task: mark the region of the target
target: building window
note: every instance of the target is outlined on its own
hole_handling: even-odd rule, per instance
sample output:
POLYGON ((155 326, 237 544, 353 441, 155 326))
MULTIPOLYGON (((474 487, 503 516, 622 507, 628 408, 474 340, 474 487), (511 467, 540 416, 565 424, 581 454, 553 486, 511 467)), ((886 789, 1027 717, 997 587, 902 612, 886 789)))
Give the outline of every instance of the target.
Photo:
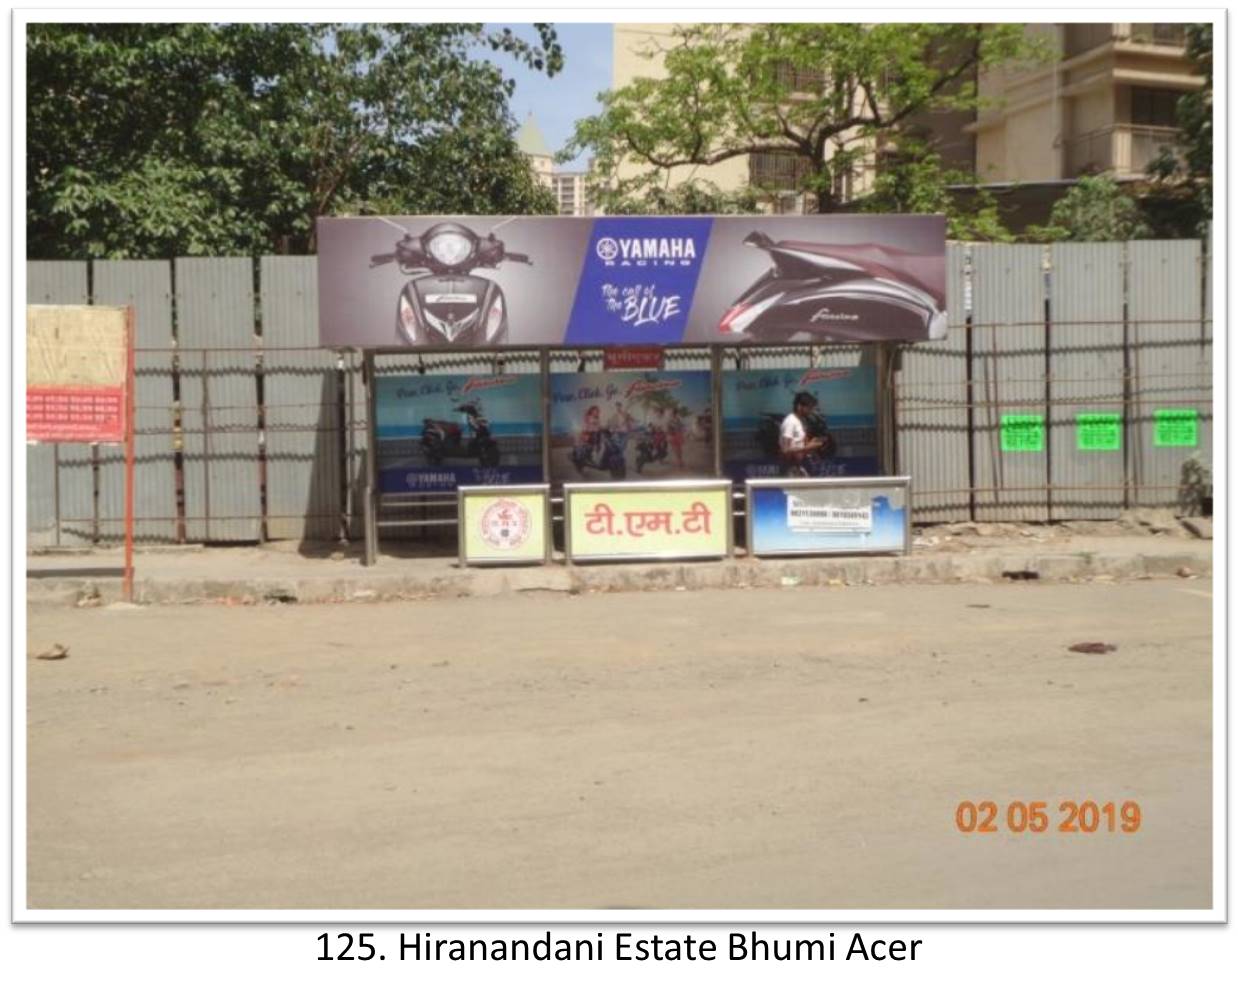
POLYGON ((1181 95, 1178 91, 1133 87, 1131 91, 1131 123, 1145 125, 1165 127, 1177 127, 1177 104, 1181 95))
POLYGON ((794 93, 820 93, 824 88, 826 80, 825 73, 819 70, 800 68, 786 62, 780 62, 775 69, 775 77, 778 84, 786 87, 794 93))
POLYGON ((810 163, 806 158, 791 152, 752 153, 749 158, 750 180, 754 186, 787 190, 797 189, 810 171, 810 163))

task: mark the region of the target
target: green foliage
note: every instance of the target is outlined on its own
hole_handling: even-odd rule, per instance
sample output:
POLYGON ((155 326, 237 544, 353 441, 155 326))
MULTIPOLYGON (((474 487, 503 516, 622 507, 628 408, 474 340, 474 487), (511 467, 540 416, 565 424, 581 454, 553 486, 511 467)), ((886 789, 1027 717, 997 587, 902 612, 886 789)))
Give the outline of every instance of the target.
POLYGON ((608 215, 640 215, 747 214, 756 213, 760 207, 758 192, 748 186, 734 192, 722 191, 717 185, 707 181, 687 181, 673 186, 641 185, 627 188, 630 192, 620 194, 613 188, 607 189, 602 196, 608 215))
POLYGON ((890 156, 876 176, 872 191, 852 206, 862 213, 913 213, 944 214, 947 219, 947 239, 963 241, 1009 242, 1014 238, 1001 219, 996 202, 987 191, 974 189, 975 177, 968 173, 943 167, 940 155, 914 142, 902 142, 898 156, 890 156))
POLYGON ((1149 237, 1151 233, 1137 201, 1120 187, 1111 176, 1082 177, 1053 207, 1048 226, 1029 226, 1025 236, 1029 242, 1072 242, 1122 241, 1149 237))
POLYGON ((1213 72, 1212 68, 1213 28, 1211 24, 1193 24, 1187 26, 1187 55, 1194 61, 1205 81, 1202 89, 1184 94, 1177 102, 1177 122, 1182 137, 1179 149, 1163 147, 1147 168, 1155 183, 1155 195, 1179 217, 1185 216, 1188 225, 1199 235, 1210 221, 1212 212, 1212 122, 1213 72))
POLYGON ((668 45, 652 46, 645 56, 662 60, 665 77, 640 77, 620 89, 602 94, 602 112, 579 122, 566 158, 590 151, 601 182, 592 193, 606 210, 682 178, 682 168, 716 165, 735 158, 764 153, 789 155, 797 165, 794 191, 814 194, 820 211, 835 210, 846 175, 857 169, 860 158, 896 135, 920 112, 977 107, 976 70, 1037 54, 1020 25, 779 23, 775 24, 694 24, 676 28, 668 45))
POLYGON ((540 47, 475 24, 385 25, 269 24, 112 24, 31 24, 27 36, 27 253, 30 258, 112 258, 312 251, 316 217, 336 213, 551 213, 555 205, 515 146, 507 101, 514 85, 495 64, 471 56, 479 43, 552 75, 562 67, 562 53, 552 28, 539 24, 540 47))

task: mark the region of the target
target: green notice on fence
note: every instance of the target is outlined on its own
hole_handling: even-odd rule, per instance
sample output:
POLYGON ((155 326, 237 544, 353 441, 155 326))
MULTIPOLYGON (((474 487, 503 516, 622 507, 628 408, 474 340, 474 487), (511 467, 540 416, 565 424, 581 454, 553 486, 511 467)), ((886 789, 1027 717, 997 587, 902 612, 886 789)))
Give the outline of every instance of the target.
POLYGON ((1155 447, 1196 447, 1198 443, 1198 411, 1193 409, 1161 409, 1154 412, 1154 438, 1153 443, 1155 447))
POLYGON ((1001 418, 1000 443, 1002 452, 1043 452, 1045 443, 1045 420, 1043 416, 1032 414, 1003 414, 1001 418))
POLYGON ((1106 413, 1091 412, 1076 414, 1076 442, 1078 451, 1116 451, 1121 449, 1122 417, 1120 413, 1106 413))

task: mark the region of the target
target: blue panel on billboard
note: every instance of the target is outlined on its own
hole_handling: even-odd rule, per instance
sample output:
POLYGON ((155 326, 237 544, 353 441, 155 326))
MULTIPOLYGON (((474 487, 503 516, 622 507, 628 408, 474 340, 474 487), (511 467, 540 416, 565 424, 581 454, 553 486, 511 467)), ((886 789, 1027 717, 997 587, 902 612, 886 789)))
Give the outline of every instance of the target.
POLYGON ((542 481, 540 376, 536 375, 387 375, 376 378, 375 387, 378 487, 384 493, 450 491, 461 485, 502 485, 542 481))
POLYGON ((595 221, 564 342, 575 345, 674 343, 682 340, 709 236, 711 219, 691 218, 614 218, 595 221))
POLYGON ((812 477, 858 477, 879 475, 875 367, 869 366, 852 367, 739 371, 724 371, 722 385, 723 441, 724 473, 737 483, 750 478, 781 476, 784 470, 779 454, 779 430, 782 419, 792 410, 794 396, 803 390, 817 397, 819 411, 836 445, 833 455, 810 465, 812 477))

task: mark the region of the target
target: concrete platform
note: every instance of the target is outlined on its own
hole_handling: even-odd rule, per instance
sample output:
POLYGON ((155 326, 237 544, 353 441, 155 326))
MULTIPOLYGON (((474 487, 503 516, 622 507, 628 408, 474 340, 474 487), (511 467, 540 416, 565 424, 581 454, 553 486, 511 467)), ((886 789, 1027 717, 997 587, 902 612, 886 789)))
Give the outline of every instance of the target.
MULTIPOLYGON (((136 601, 149 604, 358 602, 495 595, 523 591, 590 592, 968 582, 1025 583, 1029 581, 1100 582, 1159 577, 1208 577, 1212 569, 1211 541, 1177 536, 1094 536, 1045 534, 993 538, 959 537, 931 544, 923 537, 909 556, 754 559, 742 555, 725 561, 591 565, 461 569, 450 555, 425 556, 412 547, 382 556, 374 567, 361 566, 359 547, 277 544, 249 547, 164 547, 140 551, 136 559, 136 601)), ((88 553, 31 554, 27 559, 27 601, 35 604, 98 605, 121 600, 121 551, 95 550, 88 553)))

